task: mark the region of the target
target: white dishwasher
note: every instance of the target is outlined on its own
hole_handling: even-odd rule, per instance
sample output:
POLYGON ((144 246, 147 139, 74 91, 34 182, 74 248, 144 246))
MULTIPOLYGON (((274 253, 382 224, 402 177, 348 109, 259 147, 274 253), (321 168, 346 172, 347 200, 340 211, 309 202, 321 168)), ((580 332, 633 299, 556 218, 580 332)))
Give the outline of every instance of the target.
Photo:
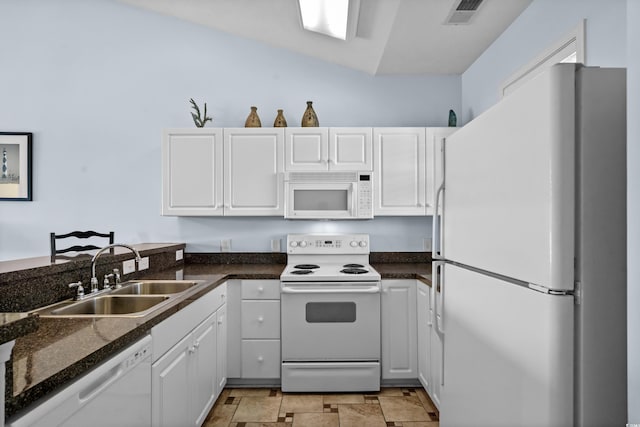
POLYGON ((123 427, 151 426, 151 337, 147 336, 102 364, 52 396, 34 406, 27 408, 7 421, 6 427, 21 427, 32 426, 36 427, 71 426, 84 427, 88 426, 123 427))

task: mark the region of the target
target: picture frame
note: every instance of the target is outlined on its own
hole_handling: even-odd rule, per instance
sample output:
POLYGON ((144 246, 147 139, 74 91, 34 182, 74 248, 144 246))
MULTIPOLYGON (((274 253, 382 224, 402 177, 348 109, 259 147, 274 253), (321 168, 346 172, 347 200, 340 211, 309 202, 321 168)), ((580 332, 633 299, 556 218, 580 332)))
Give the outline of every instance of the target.
POLYGON ((32 144, 33 134, 29 132, 0 132, 0 201, 32 201, 32 144))

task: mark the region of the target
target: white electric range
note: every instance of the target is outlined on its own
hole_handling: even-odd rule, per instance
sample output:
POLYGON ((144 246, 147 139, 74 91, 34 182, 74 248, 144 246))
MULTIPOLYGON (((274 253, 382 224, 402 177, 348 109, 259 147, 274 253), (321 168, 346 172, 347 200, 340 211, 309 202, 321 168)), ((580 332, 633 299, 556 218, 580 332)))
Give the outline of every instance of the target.
POLYGON ((380 389, 380 274, 369 265, 369 236, 365 234, 292 234, 287 236, 288 263, 281 276, 282 390, 288 392, 374 391, 380 389))

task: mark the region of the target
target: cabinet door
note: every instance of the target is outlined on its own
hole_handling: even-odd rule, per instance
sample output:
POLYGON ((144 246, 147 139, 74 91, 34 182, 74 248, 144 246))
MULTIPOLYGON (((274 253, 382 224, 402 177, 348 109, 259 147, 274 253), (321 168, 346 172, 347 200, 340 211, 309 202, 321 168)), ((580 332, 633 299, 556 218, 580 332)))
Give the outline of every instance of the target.
POLYGON ((224 216, 241 216, 262 215, 284 216, 283 196, 284 186, 283 182, 284 140, 284 129, 240 128, 233 129, 224 129, 225 144, 224 167, 225 172, 224 211, 224 216))
POLYGON ((425 390, 428 392, 431 388, 430 381, 431 374, 430 369, 430 344, 431 324, 429 300, 430 300, 430 287, 422 282, 417 282, 417 296, 416 300, 417 314, 417 339, 418 361, 418 377, 425 390))
POLYGON ((442 171, 442 151, 443 141, 454 132, 458 129, 454 127, 440 127, 436 128, 426 128, 427 164, 427 184, 426 188, 427 194, 426 199, 427 211, 427 215, 434 215, 435 194, 438 188, 442 183, 443 178, 442 171))
POLYGON ((329 170, 358 171, 373 171, 373 160, 372 128, 329 128, 329 170))
POLYGON ((220 394, 226 385, 227 379, 227 330, 226 305, 219 308, 216 314, 217 335, 216 364, 216 399, 220 394))
POLYGON ((416 308, 416 280, 382 280, 381 312, 382 332, 382 379, 418 379, 417 364, 417 331, 416 308))
POLYGON ((194 418, 192 414, 190 400, 190 392, 192 385, 190 381, 190 358, 191 334, 189 334, 161 358, 152 365, 152 426, 171 427, 179 425, 192 425, 194 418))
POLYGON ((375 174, 374 187, 375 191, 374 204, 374 216, 395 216, 426 215, 427 210, 426 191, 426 155, 425 128, 374 128, 374 144, 375 174))
POLYGON ((319 128, 285 128, 285 169, 288 171, 315 171, 328 169, 328 128, 317 127, 319 128))
POLYGON ((162 205, 162 215, 206 216, 223 215, 223 152, 222 129, 207 128, 205 129, 170 129, 164 131, 162 148, 163 180, 162 205))
POLYGON ((217 388, 216 368, 217 346, 217 329, 216 314, 212 314, 201 325, 196 328, 192 334, 193 338, 192 345, 189 349, 191 353, 192 371, 192 378, 190 386, 193 394, 191 399, 192 407, 192 413, 195 421, 194 425, 198 427, 202 425, 204 421, 215 401, 217 388))

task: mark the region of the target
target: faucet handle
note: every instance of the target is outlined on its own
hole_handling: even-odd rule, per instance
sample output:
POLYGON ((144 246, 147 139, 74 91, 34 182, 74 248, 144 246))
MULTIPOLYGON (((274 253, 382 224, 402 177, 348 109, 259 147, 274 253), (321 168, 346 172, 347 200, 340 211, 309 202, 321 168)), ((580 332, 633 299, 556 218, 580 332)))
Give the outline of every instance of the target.
POLYGON ((113 275, 115 282, 115 287, 117 288, 121 287, 120 283, 121 281, 120 271, 118 268, 114 268, 113 271, 113 275))
POLYGON ((105 274, 104 276, 103 285, 103 289, 111 289, 109 278, 111 278, 115 276, 112 274, 105 274))
POLYGON ((72 283, 68 284, 69 289, 70 288, 77 288, 77 289, 75 300, 80 299, 85 296, 84 291, 84 289, 82 285, 82 281, 72 283))

